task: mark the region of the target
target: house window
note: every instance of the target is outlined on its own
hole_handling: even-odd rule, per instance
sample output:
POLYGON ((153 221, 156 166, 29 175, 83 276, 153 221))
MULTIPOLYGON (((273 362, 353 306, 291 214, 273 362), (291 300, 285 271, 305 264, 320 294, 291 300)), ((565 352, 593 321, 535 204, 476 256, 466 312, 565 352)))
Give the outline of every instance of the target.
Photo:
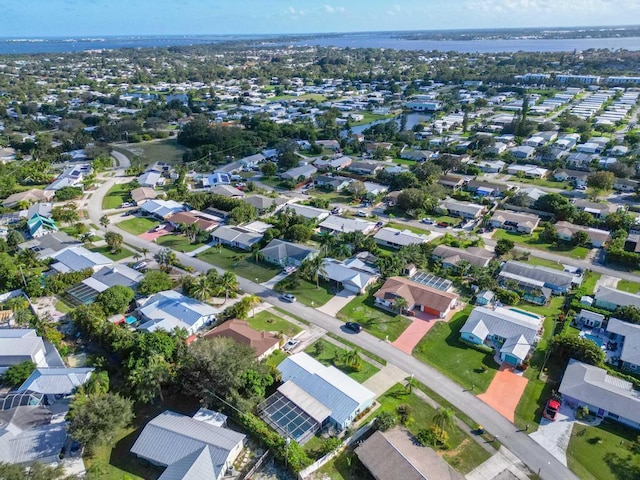
POLYGON ((617 420, 619 419, 619 415, 615 414, 611 412, 608 412, 608 417, 613 418, 611 419, 617 420))
POLYGON ((636 370, 637 366, 638 365, 634 364, 629 363, 629 364, 626 365, 628 366, 630 370, 636 370))

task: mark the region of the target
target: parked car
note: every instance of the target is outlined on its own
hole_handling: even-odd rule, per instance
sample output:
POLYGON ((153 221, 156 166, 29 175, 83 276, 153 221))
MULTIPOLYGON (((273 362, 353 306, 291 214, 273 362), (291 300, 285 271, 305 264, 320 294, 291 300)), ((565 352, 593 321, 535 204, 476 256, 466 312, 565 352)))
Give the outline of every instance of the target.
POLYGON ((557 399, 552 398, 547 401, 547 403, 543 412, 544 417, 550 420, 555 421, 561 404, 557 399))
POLYGON ((444 222, 438 222, 437 225, 438 227, 442 227, 444 228, 449 227, 449 224, 450 223, 442 221, 444 222))
POLYGON ((337 215, 343 213, 343 211, 342 209, 338 207, 335 207, 331 210, 331 214, 337 215))
POLYGON ((161 224, 157 226, 153 229, 154 232, 158 232, 166 228, 167 225, 165 224, 161 224))
POLYGON ((375 226, 377 227, 375 228, 381 228, 384 224, 383 222, 379 221, 378 221, 375 226))
POLYGON ((292 340, 288 340, 283 346, 283 350, 288 352, 289 351, 293 349, 299 342, 299 340, 291 339, 292 340))
POLYGON ((130 202, 125 202, 121 204, 120 208, 127 208, 135 206, 130 202))
POLYGON ((346 322, 344 326, 345 326, 345 328, 354 332, 354 333, 358 333, 362 331, 363 329, 362 325, 358 323, 354 322, 346 322))
POLYGON ((296 297, 292 294, 287 294, 289 293, 285 294, 280 297, 281 299, 282 300, 287 302, 292 303, 296 301, 296 297))
POLYGON ((430 218, 424 218, 421 220, 421 224, 422 223, 430 225, 434 223, 434 221, 430 218))
POLYGON ((288 265, 290 266, 286 266, 283 270, 283 273, 288 274, 289 274, 296 270, 296 267, 291 265, 288 265))
POLYGON ((357 216, 362 217, 368 217, 368 213, 366 211, 360 210, 357 212, 357 216))
POLYGON ((141 270, 147 267, 147 262, 143 261, 137 263, 131 267, 135 270, 141 270))

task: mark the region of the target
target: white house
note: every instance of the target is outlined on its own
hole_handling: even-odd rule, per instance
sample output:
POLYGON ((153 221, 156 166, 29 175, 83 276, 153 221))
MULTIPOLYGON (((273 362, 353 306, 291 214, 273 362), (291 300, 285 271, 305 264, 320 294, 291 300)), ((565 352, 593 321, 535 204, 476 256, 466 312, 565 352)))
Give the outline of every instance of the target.
POLYGON ((173 290, 167 290, 153 295, 144 301, 137 311, 142 323, 137 329, 151 332, 157 330, 171 331, 175 329, 185 329, 189 334, 193 334, 206 325, 214 322, 220 310, 207 304, 181 294, 173 290))

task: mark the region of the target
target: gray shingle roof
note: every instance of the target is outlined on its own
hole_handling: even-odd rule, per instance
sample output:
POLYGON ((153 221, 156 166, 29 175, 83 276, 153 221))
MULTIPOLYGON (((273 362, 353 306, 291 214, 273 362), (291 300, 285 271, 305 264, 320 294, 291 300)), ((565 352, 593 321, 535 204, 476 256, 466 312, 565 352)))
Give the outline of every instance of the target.
POLYGON ((400 230, 388 227, 383 227, 374 235, 374 239, 398 245, 404 246, 425 243, 429 241, 429 237, 428 233, 422 234, 417 234, 408 230, 400 230))
POLYGON ((640 325, 633 324, 619 320, 615 318, 610 318, 607 327, 607 331, 615 333, 624 337, 622 351, 620 357, 622 361, 636 365, 640 365, 640 325))
POLYGON ((595 302, 597 307, 599 303, 604 302, 613 304, 617 306, 633 306, 640 307, 640 295, 634 294, 603 286, 601 285, 595 295, 595 302))
POLYGON ((311 254, 319 252, 316 249, 309 247, 277 239, 273 239, 268 245, 261 250, 261 253, 266 257, 281 261, 287 258, 293 258, 299 261, 303 261, 305 259, 311 254))
POLYGON ((503 273, 510 274, 540 282, 550 285, 553 285, 567 289, 570 289, 574 280, 574 274, 545 267, 530 265, 524 263, 512 261, 507 261, 504 265, 500 274, 503 275, 503 273))

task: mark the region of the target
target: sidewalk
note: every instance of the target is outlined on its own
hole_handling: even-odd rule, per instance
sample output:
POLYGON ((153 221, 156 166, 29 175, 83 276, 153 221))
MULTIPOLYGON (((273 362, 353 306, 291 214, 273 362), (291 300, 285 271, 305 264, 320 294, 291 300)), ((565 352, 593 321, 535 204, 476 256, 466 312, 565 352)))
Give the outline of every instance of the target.
POLYGON ((262 286, 269 289, 274 289, 275 285, 284 279, 289 275, 289 273, 281 272, 268 281, 261 283, 262 286))
POLYGON ((194 257, 203 252, 213 247, 213 244, 206 244, 190 252, 188 252, 185 254, 191 257, 194 257))

